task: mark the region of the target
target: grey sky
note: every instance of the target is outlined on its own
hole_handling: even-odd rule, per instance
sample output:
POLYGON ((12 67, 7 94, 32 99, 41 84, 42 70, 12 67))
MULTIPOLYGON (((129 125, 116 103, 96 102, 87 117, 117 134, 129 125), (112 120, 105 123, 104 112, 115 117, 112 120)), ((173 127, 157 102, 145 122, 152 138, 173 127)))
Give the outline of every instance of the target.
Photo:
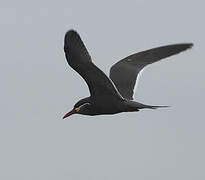
POLYGON ((69 180, 122 180, 126 179, 157 180, 205 180, 205 164, 204 97, 205 86, 204 79, 204 69, 205 65, 204 56, 205 29, 204 20, 205 14, 203 1, 174 0, 170 1, 159 0, 153 1, 144 0, 134 1, 71 1, 67 0, 61 1, 28 1, 23 0, 19 1, 2 1, 0 8, 0 44, 1 48, 0 59, 0 80, 1 84, 0 103, 1 118, 0 123, 0 179, 9 180, 69 180), (63 49, 63 40, 65 32, 72 28, 76 29, 80 34, 96 64, 108 74, 110 66, 119 60, 135 52, 173 43, 192 42, 196 45, 193 49, 150 66, 143 72, 134 98, 143 103, 157 105, 172 105, 170 109, 144 110, 137 113, 123 113, 112 116, 98 116, 94 117, 75 115, 64 121, 60 119, 79 99, 89 95, 88 89, 81 77, 68 66, 65 59, 63 49))

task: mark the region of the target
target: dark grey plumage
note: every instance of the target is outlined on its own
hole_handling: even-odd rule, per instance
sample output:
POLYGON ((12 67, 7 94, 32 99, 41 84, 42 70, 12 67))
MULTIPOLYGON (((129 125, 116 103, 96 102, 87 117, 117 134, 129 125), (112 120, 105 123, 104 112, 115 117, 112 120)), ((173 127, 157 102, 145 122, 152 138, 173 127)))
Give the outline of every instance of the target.
POLYGON ((140 71, 146 66, 155 62, 160 61, 160 60, 179 53, 192 47, 194 45, 190 43, 185 43, 187 44, 176 44, 158 47, 131 55, 121 60, 112 66, 110 70, 110 77, 112 81, 113 81, 120 93, 123 97, 130 100, 133 99, 134 88, 136 83, 137 77, 138 76, 140 71))
POLYGON ((67 32, 65 36, 64 49, 67 61, 70 66, 81 75, 86 82, 89 88, 91 96, 97 96, 105 94, 107 94, 115 96, 120 96, 117 90, 113 84, 107 76, 96 66, 92 63, 91 57, 88 52, 79 35, 75 31, 71 30, 67 32))
POLYGON ((110 71, 110 78, 107 77, 98 67, 94 65, 88 52, 80 37, 76 31, 71 30, 66 33, 64 43, 64 49, 66 58, 68 63, 73 69, 79 73, 86 82, 89 88, 90 93, 90 97, 85 98, 77 102, 72 110, 63 117, 64 119, 72 114, 76 113, 88 115, 113 114, 123 112, 138 111, 139 109, 148 108, 154 109, 160 107, 167 107, 165 106, 157 106, 145 105, 137 102, 131 101, 133 98, 133 91, 139 72, 146 66, 150 64, 158 61, 162 59, 181 52, 193 46, 191 43, 177 44, 159 47, 138 53, 132 55, 125 58, 113 65, 110 71))

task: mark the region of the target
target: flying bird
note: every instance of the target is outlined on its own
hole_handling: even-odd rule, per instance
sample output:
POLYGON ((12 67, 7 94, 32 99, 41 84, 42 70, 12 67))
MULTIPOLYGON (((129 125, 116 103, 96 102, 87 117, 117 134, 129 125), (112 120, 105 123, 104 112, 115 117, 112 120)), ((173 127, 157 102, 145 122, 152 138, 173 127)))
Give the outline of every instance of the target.
POLYGON ((93 115, 114 114, 122 112, 134 112, 144 108, 153 109, 164 107, 169 107, 167 106, 158 106, 148 105, 133 101, 134 88, 136 84, 137 79, 141 70, 146 66, 160 60, 179 53, 188 49, 194 45, 191 43, 175 44, 171 45, 163 46, 133 54, 121 60, 115 64, 111 68, 109 77, 95 65, 92 61, 92 59, 78 33, 74 30, 70 30, 65 34, 64 45, 64 50, 66 58, 68 63, 75 71, 79 73, 81 77, 85 80, 88 86, 90 92, 90 96, 80 100, 74 105, 73 109, 64 115, 63 119, 73 114, 93 115))

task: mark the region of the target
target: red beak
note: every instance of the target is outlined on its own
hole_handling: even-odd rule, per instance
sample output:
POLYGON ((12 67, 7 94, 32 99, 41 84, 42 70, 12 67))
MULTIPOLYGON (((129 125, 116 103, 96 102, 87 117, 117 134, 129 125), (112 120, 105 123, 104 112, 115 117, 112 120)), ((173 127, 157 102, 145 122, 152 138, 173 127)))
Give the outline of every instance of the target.
POLYGON ((74 109, 70 111, 71 112, 66 113, 62 119, 64 119, 71 115, 76 113, 76 110, 74 109))

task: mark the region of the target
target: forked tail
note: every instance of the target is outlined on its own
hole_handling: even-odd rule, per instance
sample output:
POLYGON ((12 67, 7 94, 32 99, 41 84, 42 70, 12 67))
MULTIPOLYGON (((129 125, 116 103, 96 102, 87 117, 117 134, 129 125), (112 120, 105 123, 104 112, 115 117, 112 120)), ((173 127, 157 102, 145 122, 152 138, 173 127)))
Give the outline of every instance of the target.
POLYGON ((167 108, 171 106, 149 106, 149 104, 147 108, 154 109, 163 108, 167 108))
POLYGON ((169 106, 158 106, 148 105, 133 101, 129 101, 129 104, 132 104, 132 106, 137 108, 138 109, 145 109, 143 108, 153 109, 164 108, 171 107, 169 106))
POLYGON ((131 111, 129 110, 133 111, 137 110, 138 112, 138 110, 146 108, 151 109, 166 108, 171 106, 156 106, 143 104, 135 101, 128 101, 124 103, 128 104, 127 105, 127 107, 129 107, 128 111, 131 111))

